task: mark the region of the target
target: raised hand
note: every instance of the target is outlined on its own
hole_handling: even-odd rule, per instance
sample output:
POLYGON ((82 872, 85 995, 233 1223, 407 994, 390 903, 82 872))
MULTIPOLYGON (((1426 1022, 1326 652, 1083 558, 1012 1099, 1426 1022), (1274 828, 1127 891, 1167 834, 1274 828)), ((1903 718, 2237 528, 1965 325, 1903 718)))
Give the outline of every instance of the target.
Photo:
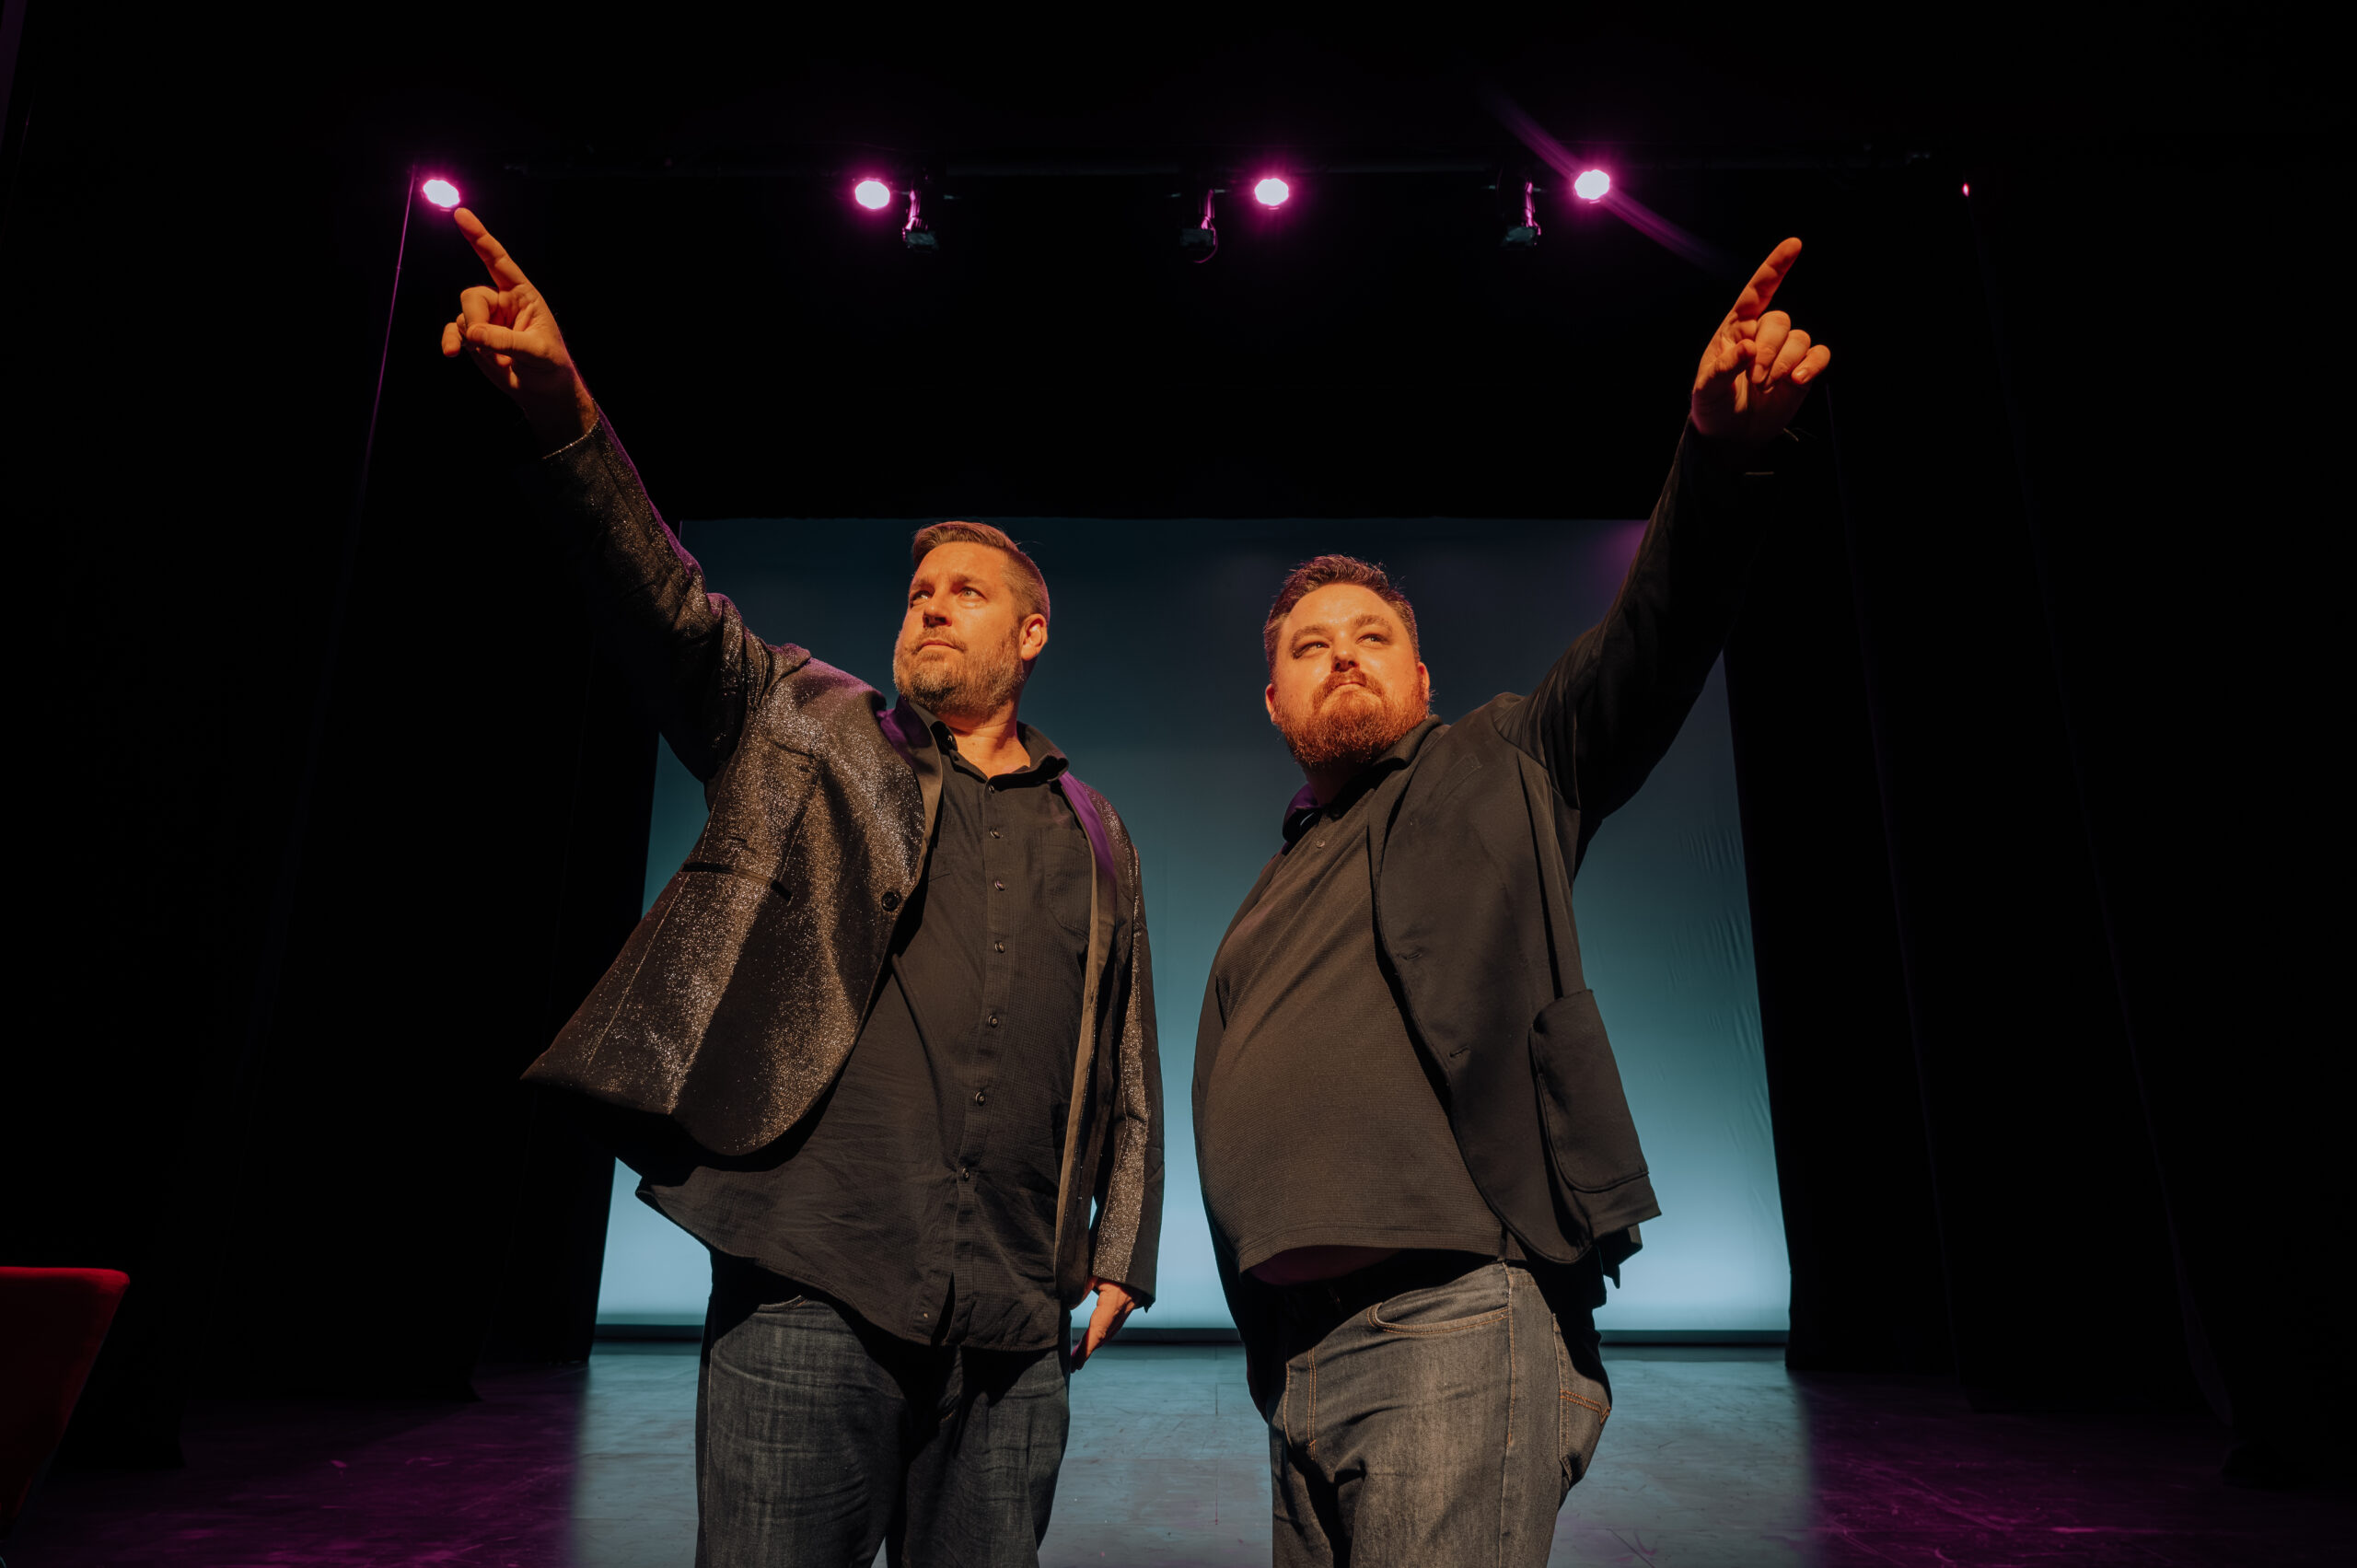
POLYGON ((1692 390, 1690 411, 1693 424, 1703 436, 1739 447, 1759 447, 1780 433, 1796 412, 1815 379, 1829 365, 1830 350, 1794 326, 1787 312, 1767 308, 1803 249, 1797 238, 1782 241, 1756 271, 1702 354, 1692 390))
POLYGON ((491 275, 493 287, 474 286, 461 292, 459 315, 441 329, 441 352, 447 359, 466 353, 488 379, 519 406, 546 450, 552 450, 586 434, 597 423, 596 406, 575 366, 546 302, 506 251, 468 208, 459 206, 452 215, 491 275))

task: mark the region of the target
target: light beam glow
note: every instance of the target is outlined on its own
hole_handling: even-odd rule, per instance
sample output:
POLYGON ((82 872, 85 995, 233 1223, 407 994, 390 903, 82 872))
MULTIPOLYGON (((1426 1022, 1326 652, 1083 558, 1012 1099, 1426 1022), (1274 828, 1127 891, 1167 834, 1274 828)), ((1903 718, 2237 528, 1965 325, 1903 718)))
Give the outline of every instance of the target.
POLYGON ((1601 200, 1610 190, 1611 182, 1609 175, 1603 170, 1591 168, 1577 174, 1573 186, 1574 194, 1581 199, 1593 202, 1601 200))
POLYGON ((862 206, 871 211, 882 210, 892 201, 891 188, 885 182, 873 177, 863 179, 856 183, 853 192, 853 199, 862 206))
POLYGON ((437 176, 424 180, 420 188, 421 193, 429 203, 446 211, 458 207, 462 198, 458 187, 448 180, 437 176))
POLYGON ((1285 180, 1273 175, 1260 180, 1253 188, 1253 195, 1262 205, 1273 208, 1283 205, 1290 197, 1290 188, 1285 180))

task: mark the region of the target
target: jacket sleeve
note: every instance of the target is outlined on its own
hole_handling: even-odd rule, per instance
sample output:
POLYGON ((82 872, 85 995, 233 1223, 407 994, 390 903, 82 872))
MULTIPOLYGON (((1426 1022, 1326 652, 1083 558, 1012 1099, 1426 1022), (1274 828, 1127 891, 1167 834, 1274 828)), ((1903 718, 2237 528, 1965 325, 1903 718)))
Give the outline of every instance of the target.
POLYGON ((701 780, 709 781, 733 751, 749 715, 770 682, 776 653, 747 630, 736 607, 722 596, 706 593, 701 568, 657 513, 614 432, 602 415, 591 432, 540 460, 538 476, 540 507, 568 563, 581 582, 597 634, 614 656, 681 762, 701 780))
POLYGON ((1093 1240, 1091 1271, 1094 1276, 1120 1283, 1143 1307, 1150 1304, 1155 1289, 1164 1183, 1164 1113, 1150 960, 1139 857, 1125 831, 1123 838, 1132 905, 1129 914, 1132 935, 1111 1128, 1098 1193, 1099 1206, 1093 1240))
POLYGON ((1501 706, 1497 723, 1508 740, 1539 761, 1589 830, 1633 796, 1674 740, 1732 628, 1768 511, 1756 493, 1769 480, 1764 471, 1746 476, 1732 468, 1689 425, 1623 585, 1605 617, 1573 642, 1523 703, 1501 706))

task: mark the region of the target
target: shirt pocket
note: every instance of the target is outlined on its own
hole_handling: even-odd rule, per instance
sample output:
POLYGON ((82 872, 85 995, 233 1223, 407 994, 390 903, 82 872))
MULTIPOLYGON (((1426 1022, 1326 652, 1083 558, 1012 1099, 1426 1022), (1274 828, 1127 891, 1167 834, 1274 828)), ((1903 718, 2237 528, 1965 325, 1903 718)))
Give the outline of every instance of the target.
POLYGON ((1091 920, 1095 862, 1086 834, 1074 823, 1049 835, 1041 849, 1044 869, 1042 880, 1043 898, 1051 919, 1068 935, 1086 942, 1091 920))

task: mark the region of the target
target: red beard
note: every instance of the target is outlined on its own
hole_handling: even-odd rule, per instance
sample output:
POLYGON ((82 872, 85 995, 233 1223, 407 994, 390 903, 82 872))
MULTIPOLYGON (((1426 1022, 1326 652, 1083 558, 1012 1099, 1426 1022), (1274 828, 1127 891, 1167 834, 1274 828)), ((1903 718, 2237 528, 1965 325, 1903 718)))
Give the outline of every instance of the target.
POLYGON ((1359 676, 1329 677, 1314 695, 1307 717, 1297 725, 1280 726, 1289 749, 1305 772, 1364 766, 1394 745, 1425 716, 1419 704, 1397 700, 1370 679, 1359 676), (1358 685, 1376 699, 1375 703, 1333 701, 1341 687, 1358 685))

